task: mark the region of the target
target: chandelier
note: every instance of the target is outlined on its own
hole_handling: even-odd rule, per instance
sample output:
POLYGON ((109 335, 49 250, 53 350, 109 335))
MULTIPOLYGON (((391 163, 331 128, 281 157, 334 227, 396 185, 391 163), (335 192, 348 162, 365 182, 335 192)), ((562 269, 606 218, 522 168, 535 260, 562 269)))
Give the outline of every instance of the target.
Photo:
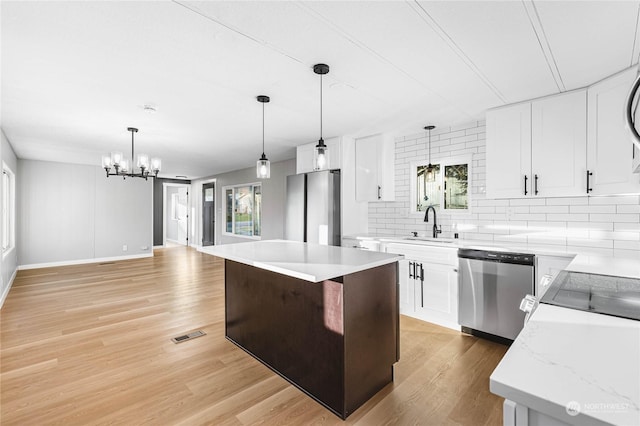
POLYGON ((153 158, 149 162, 149 156, 145 154, 138 154, 136 165, 137 171, 134 171, 133 163, 135 158, 134 143, 134 134, 138 132, 138 129, 133 127, 126 128, 131 134, 131 157, 130 161, 124 157, 121 151, 113 151, 110 155, 102 155, 102 167, 105 169, 107 177, 112 176, 122 176, 124 180, 127 177, 137 177, 146 179, 150 176, 156 178, 161 168, 161 159, 157 158, 153 158), (112 167, 116 172, 111 172, 112 167))

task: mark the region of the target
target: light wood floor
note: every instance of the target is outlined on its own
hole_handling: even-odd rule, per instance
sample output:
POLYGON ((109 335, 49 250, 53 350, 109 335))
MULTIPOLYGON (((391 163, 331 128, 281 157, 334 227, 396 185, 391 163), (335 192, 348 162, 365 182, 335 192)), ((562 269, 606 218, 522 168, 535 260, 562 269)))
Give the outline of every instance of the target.
POLYGON ((184 247, 157 249, 153 258, 97 264, 20 271, 0 313, 1 326, 0 345, 0 421, 2 425, 150 424, 154 425, 193 424, 235 425, 262 424, 454 425, 501 424, 502 399, 489 393, 489 376, 505 352, 506 347, 406 317, 401 317, 401 360, 396 366, 395 382, 386 387, 344 422, 224 338, 224 309, 223 264, 220 260, 184 247), (208 335, 180 344, 173 344, 169 338, 197 329, 203 329, 208 335))

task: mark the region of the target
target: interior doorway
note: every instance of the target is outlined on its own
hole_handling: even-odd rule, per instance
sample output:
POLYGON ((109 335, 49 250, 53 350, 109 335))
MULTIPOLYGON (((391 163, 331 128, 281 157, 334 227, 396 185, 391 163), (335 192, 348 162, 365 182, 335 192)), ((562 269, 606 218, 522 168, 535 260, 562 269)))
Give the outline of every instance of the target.
POLYGON ((189 184, 165 183, 163 185, 163 244, 166 248, 169 245, 178 245, 189 246, 189 184))
POLYGON ((202 189, 202 246, 210 246, 215 244, 215 182, 212 182, 203 184, 202 189))

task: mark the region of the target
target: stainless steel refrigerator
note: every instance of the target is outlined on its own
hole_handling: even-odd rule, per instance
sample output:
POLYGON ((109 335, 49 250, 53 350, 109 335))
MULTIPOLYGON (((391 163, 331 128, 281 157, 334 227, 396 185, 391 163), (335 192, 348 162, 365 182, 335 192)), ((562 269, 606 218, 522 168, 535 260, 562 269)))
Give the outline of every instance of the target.
POLYGON ((323 171, 288 176, 286 184, 287 195, 286 200, 285 239, 319 244, 341 246, 340 213, 340 170, 327 170, 323 171))

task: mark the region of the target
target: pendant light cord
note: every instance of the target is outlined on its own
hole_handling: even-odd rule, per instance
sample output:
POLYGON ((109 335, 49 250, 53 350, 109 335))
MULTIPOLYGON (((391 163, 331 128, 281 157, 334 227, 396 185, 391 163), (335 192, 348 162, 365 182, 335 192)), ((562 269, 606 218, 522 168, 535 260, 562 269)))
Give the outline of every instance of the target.
POLYGON ((264 157, 265 153, 264 155, 265 148, 264 150, 265 138, 265 108, 264 103, 262 103, 263 107, 262 116, 263 114, 262 132, 262 140, 263 152, 262 154, 264 157))
POLYGON ((431 164, 431 129, 428 129, 429 135, 429 164, 431 164))
POLYGON ((320 139, 322 142, 323 138, 322 131, 323 125, 322 127, 323 121, 323 86, 322 82, 323 78, 322 74, 320 74, 320 139))

